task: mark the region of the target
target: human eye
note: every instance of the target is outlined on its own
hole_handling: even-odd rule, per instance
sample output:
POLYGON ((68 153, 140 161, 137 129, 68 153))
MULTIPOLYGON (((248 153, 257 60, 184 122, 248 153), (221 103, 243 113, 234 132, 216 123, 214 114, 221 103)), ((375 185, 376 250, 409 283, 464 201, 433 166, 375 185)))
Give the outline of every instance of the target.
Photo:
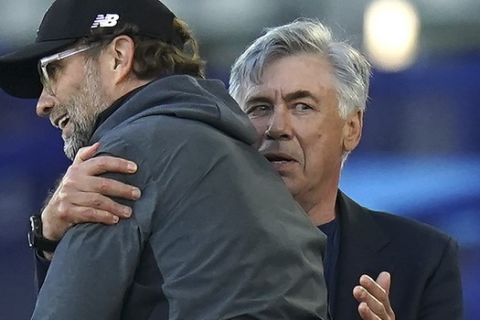
POLYGON ((46 69, 48 76, 51 80, 55 80, 59 73, 61 68, 60 64, 57 62, 51 62, 53 63, 49 63, 46 67, 46 69))
POLYGON ((272 109, 271 106, 270 106, 266 104, 260 104, 258 105, 253 105, 248 107, 246 111, 246 114, 250 117, 259 117, 267 115, 271 110, 272 109))
POLYGON ((307 112, 314 109, 311 105, 305 103, 299 102, 297 103, 295 103, 294 106, 295 111, 300 112, 307 112))

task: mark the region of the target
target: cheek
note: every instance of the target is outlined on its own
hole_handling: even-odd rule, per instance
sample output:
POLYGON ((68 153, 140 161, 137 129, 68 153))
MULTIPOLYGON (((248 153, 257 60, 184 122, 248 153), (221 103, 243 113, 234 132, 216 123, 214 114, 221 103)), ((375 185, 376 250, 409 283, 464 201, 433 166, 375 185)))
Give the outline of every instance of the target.
POLYGON ((268 122, 268 121, 262 118, 250 118, 250 120, 257 134, 257 141, 261 141, 267 128, 268 122))
POLYGON ((315 175, 321 174, 324 170, 332 170, 332 168, 336 167, 340 161, 342 153, 342 147, 339 138, 339 134, 331 135, 327 133, 322 134, 319 131, 316 135, 311 137, 303 146, 303 148, 306 160, 306 167, 310 174, 315 175))
POLYGON ((303 155, 306 170, 316 170, 317 168, 322 162, 326 155, 325 154, 329 151, 325 144, 326 137, 322 130, 317 129, 312 126, 305 125, 298 130, 296 135, 303 155))
POLYGON ((75 97, 76 97, 81 90, 81 86, 79 82, 69 81, 63 81, 65 82, 60 82, 57 86, 57 93, 56 95, 58 99, 64 103, 68 103, 75 97))

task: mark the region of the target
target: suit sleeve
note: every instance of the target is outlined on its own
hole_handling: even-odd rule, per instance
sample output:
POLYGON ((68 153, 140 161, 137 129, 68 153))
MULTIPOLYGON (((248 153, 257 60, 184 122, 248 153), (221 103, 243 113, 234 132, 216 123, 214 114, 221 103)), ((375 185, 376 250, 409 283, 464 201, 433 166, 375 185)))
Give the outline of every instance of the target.
POLYGON ((458 261, 458 244, 450 237, 436 269, 427 283, 421 304, 418 319, 425 320, 463 320, 463 305, 461 280, 458 261))

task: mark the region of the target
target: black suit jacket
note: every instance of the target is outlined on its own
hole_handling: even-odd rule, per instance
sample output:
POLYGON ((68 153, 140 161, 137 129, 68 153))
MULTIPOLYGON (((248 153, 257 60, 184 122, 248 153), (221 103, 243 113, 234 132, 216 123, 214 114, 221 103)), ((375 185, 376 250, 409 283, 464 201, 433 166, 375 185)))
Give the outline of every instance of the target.
POLYGON ((360 319, 358 312, 358 303, 353 296, 353 289, 362 274, 366 274, 375 279, 381 271, 391 272, 390 302, 398 320, 462 320, 462 295, 461 282, 457 256, 458 246, 455 240, 427 225, 409 219, 370 210, 361 206, 339 191, 337 199, 337 207, 340 224, 340 246, 336 271, 335 306, 333 310, 334 320, 347 320, 360 319))

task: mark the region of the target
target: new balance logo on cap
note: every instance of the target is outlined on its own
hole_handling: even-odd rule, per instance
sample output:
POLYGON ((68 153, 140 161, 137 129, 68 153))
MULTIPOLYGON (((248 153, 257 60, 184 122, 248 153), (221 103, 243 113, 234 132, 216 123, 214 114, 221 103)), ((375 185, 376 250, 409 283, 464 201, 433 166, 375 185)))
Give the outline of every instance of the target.
POLYGON ((119 18, 119 14, 108 14, 102 15, 104 14, 98 14, 91 27, 91 29, 93 29, 99 27, 113 27, 117 25, 117 22, 119 18))

